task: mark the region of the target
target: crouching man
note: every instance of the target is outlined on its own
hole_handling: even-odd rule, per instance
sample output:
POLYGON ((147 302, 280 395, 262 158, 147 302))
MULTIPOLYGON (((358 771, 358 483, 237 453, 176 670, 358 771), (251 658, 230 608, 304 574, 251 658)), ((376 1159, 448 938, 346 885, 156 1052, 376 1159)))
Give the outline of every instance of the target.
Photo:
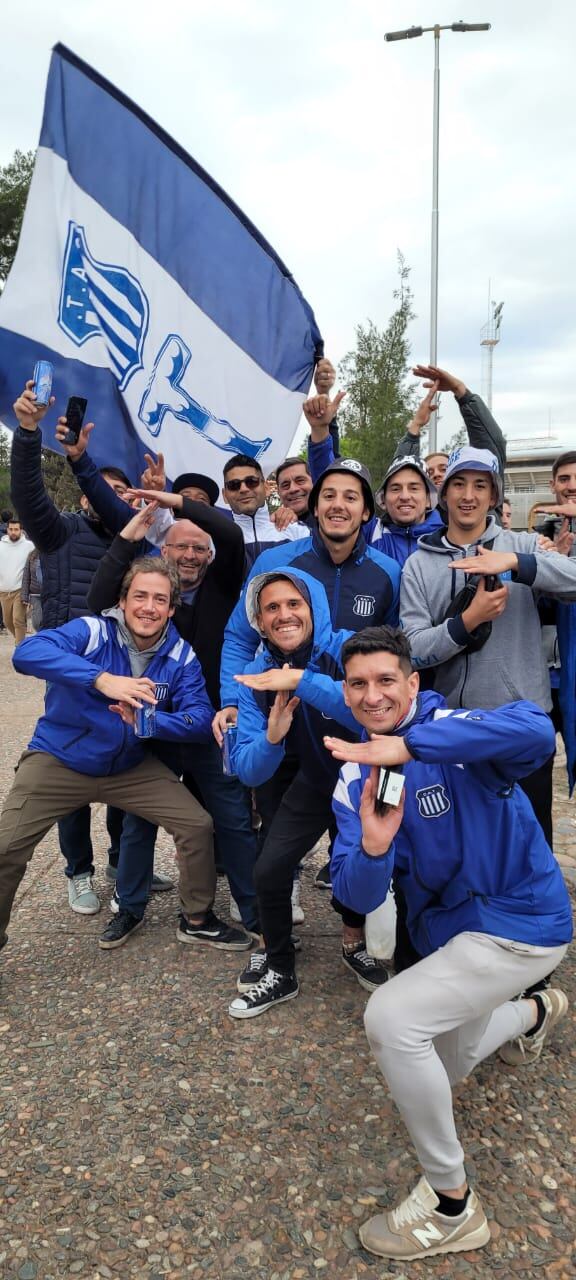
MULTIPOLYGON (((4 943, 15 893, 36 847, 57 820, 91 801, 113 805, 163 826, 175 840, 180 871, 181 917, 177 936, 184 941, 221 945, 220 936, 230 932, 212 913, 215 883, 211 820, 171 770, 146 750, 146 742, 134 732, 135 715, 141 707, 155 707, 154 737, 172 742, 209 740, 213 713, 198 660, 170 622, 178 597, 178 581, 171 567, 159 558, 136 559, 123 579, 119 607, 101 616, 79 618, 53 630, 44 630, 22 642, 15 653, 14 664, 18 672, 48 681, 44 715, 38 720, 31 742, 18 763, 15 781, 0 816, 0 948, 4 943)), ((104 947, 119 946, 143 921, 123 910, 110 923, 99 944, 104 947)), ((245 947, 251 945, 248 935, 235 931, 245 947)))
POLYGON ((369 1041, 413 1142, 423 1174, 412 1194, 393 1210, 374 1217, 360 1228, 362 1245, 382 1257, 405 1260, 482 1247, 491 1235, 480 1201, 468 1184, 452 1108, 452 1085, 467 1076, 481 1060, 501 1048, 505 1062, 535 1062, 550 1031, 568 1007, 563 992, 545 989, 529 999, 512 999, 559 965, 571 936, 570 905, 562 875, 529 802, 515 781, 538 768, 553 753, 554 739, 549 717, 535 704, 519 701, 494 710, 446 711, 443 697, 432 692, 419 693, 418 675, 412 671, 409 644, 403 632, 384 627, 362 631, 344 643, 342 655, 345 700, 369 740, 356 744, 327 738, 324 743, 336 758, 345 762, 333 799, 339 829, 332 860, 332 880, 337 897, 357 911, 370 911, 384 900, 393 874, 404 892, 411 940, 423 958, 373 994, 364 1015, 369 1041), (381 812, 379 766, 404 773, 404 804, 381 812))

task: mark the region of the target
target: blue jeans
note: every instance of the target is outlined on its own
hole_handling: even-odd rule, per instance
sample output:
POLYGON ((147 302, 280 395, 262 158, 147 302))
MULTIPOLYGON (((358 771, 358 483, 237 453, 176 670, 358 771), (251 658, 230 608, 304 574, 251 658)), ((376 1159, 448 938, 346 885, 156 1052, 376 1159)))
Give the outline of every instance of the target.
POLYGON ((183 780, 204 806, 213 819, 217 863, 222 866, 228 878, 231 892, 239 908, 243 924, 254 932, 259 928, 257 906, 253 880, 253 873, 257 855, 257 839, 252 827, 250 793, 237 779, 223 774, 221 752, 215 740, 206 743, 188 744, 182 748, 183 780))
MULTIPOLYGON (((139 919, 143 917, 149 895, 153 872, 154 854, 157 827, 143 819, 129 814, 122 814, 121 832, 113 833, 119 837, 119 856, 111 863, 118 866, 116 888, 123 908, 139 919)), ((90 830, 90 806, 86 806, 62 819, 58 824, 61 851, 66 859, 65 875, 69 878, 81 875, 94 873, 93 853, 90 830)), ((111 808, 110 813, 119 816, 121 811, 111 808)))
POLYGON ((69 814, 58 822, 58 829, 60 848, 66 862, 65 874, 69 878, 76 876, 94 873, 93 851, 91 837, 91 806, 87 805, 69 814))
MULTIPOLYGON (((214 739, 209 742, 182 746, 181 760, 184 771, 184 782, 213 818, 217 859, 224 869, 245 926, 254 932, 259 929, 256 897, 253 882, 253 871, 257 853, 257 842, 252 826, 249 791, 237 780, 223 774, 221 753, 214 739)), ((148 897, 153 870, 154 845, 157 828, 144 820, 126 814, 123 827, 116 884, 117 893, 122 907, 138 918, 142 918, 148 897)))

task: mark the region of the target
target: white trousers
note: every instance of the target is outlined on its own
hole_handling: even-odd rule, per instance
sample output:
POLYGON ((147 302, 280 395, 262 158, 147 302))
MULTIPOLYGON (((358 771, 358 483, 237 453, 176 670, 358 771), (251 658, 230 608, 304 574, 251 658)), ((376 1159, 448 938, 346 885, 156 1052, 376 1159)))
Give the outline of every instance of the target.
POLYGON ((568 946, 545 948, 469 931, 458 935, 437 951, 393 978, 370 997, 365 1013, 365 1025, 371 1048, 405 1123, 426 1176, 435 1190, 454 1190, 465 1182, 464 1153, 457 1137, 453 1113, 451 1086, 468 1075, 477 1064, 507 1041, 527 1032, 535 1020, 528 1000, 511 1001, 513 997, 555 970, 565 954, 568 946))

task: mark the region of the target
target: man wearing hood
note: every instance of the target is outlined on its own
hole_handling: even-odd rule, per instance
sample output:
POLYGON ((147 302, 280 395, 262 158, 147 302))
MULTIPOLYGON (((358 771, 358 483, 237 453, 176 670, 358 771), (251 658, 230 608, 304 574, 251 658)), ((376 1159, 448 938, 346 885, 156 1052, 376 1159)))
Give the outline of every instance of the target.
POLYGON ((368 1003, 364 1021, 371 1048, 413 1142, 423 1175, 407 1199, 363 1224, 359 1234, 364 1247, 377 1255, 402 1261, 479 1248, 489 1242, 490 1228, 478 1197, 469 1186, 453 1112, 452 1087, 497 1049, 514 1064, 537 1062, 548 1035, 567 1010, 568 1000, 561 990, 542 991, 532 998, 514 999, 562 961, 572 934, 570 902, 562 874, 524 793, 514 784, 545 761, 553 750, 554 732, 548 716, 534 703, 518 700, 494 710, 448 711, 444 697, 430 691, 421 694, 404 632, 372 627, 347 641, 342 652, 345 700, 365 734, 361 744, 327 739, 326 746, 344 764, 333 799, 339 829, 333 856, 333 883, 338 896, 356 910, 372 911, 386 898, 392 876, 403 885, 412 940, 423 958, 376 992, 368 1003), (378 809, 379 769, 403 774, 405 803, 378 809))
MULTIPOLYGON (((238 721, 231 762, 243 783, 256 789, 257 804, 263 820, 264 840, 254 874, 264 946, 255 951, 237 983, 241 995, 230 1004, 229 1013, 235 1019, 253 1018, 279 1002, 297 997, 299 988, 295 972, 291 901, 293 872, 303 857, 330 824, 332 795, 338 769, 323 747, 323 737, 331 723, 332 705, 338 708, 339 722, 355 735, 356 725, 344 709, 339 688, 341 647, 349 632, 332 630, 326 597, 321 584, 304 572, 280 569, 252 577, 244 599, 248 619, 261 637, 262 645, 254 661, 238 677, 238 721)), ((368 955, 363 936, 363 917, 334 901, 343 921, 343 962, 364 988, 372 991, 389 977, 386 968, 368 955)))
MULTIPOLYGON (((410 642, 414 663, 418 670, 433 670, 435 690, 444 695, 450 708, 493 708, 515 699, 529 699, 549 713, 552 706, 549 677, 542 647, 537 598, 540 594, 566 601, 576 601, 576 561, 555 552, 540 552, 537 534, 502 529, 492 512, 502 501, 502 480, 496 455, 464 445, 452 453, 439 497, 440 508, 446 513, 447 527, 423 536, 404 568, 401 589, 401 623, 410 642)), ((553 751, 547 761, 521 780, 551 846, 552 842, 552 773, 553 751)))
MULTIPOLYGON (((192 649, 180 637, 171 621, 180 591, 174 571, 158 557, 136 560, 123 579, 119 606, 105 616, 80 618, 52 630, 44 630, 22 642, 12 660, 17 671, 48 681, 45 710, 17 767, 16 778, 0 818, 0 946, 4 945, 14 895, 37 845, 61 816, 93 801, 114 804, 148 820, 160 822, 176 841, 180 870, 181 912, 177 936, 182 940, 235 949, 250 947, 250 938, 218 921, 212 910, 215 888, 211 819, 170 770, 147 752, 146 743, 151 737, 172 743, 209 740, 212 711, 199 663, 192 649), (156 708, 153 729, 145 741, 135 733, 135 712, 147 704, 156 708)), ((141 925, 141 920, 122 910, 111 922, 99 945, 107 949, 119 946, 141 925)))

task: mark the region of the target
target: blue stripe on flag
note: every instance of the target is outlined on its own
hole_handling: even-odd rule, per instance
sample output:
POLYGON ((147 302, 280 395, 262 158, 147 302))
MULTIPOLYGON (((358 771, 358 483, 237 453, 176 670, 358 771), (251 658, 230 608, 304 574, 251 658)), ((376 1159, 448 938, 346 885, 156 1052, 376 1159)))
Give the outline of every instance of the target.
MULTIPOLYGON (((144 454, 146 447, 135 432, 122 398, 118 395, 116 382, 110 370, 92 367, 80 361, 64 357, 39 343, 0 328, 0 344, 2 351, 2 364, 0 368, 0 404, 3 410, 9 395, 14 396, 14 387, 23 388, 30 377, 37 359, 49 360, 54 366, 54 390, 58 399, 42 424, 43 444, 56 452, 64 453, 55 439, 56 418, 65 412, 67 401, 71 395, 84 396, 88 401, 86 421, 94 421, 97 425, 90 437, 90 455, 98 466, 113 465, 122 469, 133 483, 137 482, 145 466, 144 454), (6 374, 10 370, 10 387, 6 374)), ((3 420, 13 429, 18 425, 12 410, 3 412, 3 420)))
POLYGON ((40 144, 64 158, 74 181, 135 236, 136 240, 178 283, 208 317, 273 378, 292 391, 308 392, 311 366, 322 350, 322 341, 312 310, 279 257, 235 204, 182 148, 122 93, 62 45, 56 45, 51 61, 40 144))

